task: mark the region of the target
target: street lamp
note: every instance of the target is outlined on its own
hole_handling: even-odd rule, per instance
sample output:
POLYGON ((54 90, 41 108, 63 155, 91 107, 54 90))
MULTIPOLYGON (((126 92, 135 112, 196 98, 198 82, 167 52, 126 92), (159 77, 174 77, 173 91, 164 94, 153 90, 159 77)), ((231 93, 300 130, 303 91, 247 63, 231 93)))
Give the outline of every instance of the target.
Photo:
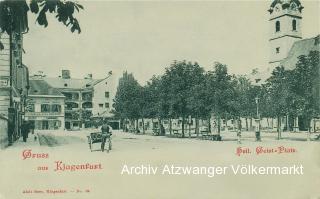
POLYGON ((261 141, 260 130, 260 121, 259 106, 259 102, 260 98, 258 97, 256 97, 255 100, 257 106, 256 111, 257 109, 257 119, 256 119, 258 126, 257 124, 256 133, 256 141, 261 141))
POLYGON ((258 96, 257 98, 256 96, 255 101, 257 105, 257 109, 256 107, 257 113, 257 118, 260 119, 259 112, 259 102, 260 98, 258 96))

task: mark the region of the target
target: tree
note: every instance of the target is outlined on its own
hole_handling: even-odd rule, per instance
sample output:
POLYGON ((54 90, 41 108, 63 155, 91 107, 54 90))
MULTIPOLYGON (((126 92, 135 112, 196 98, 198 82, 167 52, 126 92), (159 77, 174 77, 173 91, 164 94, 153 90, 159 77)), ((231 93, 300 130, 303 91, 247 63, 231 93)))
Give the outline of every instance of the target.
POLYGON ((235 84, 235 93, 236 91, 235 98, 234 111, 235 111, 234 115, 237 117, 244 117, 246 121, 246 125, 245 125, 247 132, 249 129, 248 122, 248 118, 252 119, 256 113, 256 109, 255 98, 259 95, 259 91, 258 87, 253 86, 251 82, 247 77, 241 75, 234 78, 235 84))
MULTIPOLYGON (((124 120, 128 118, 131 122, 132 125, 134 123, 133 122, 138 120, 141 116, 141 112, 142 108, 141 105, 143 102, 141 101, 143 97, 142 96, 142 88, 132 74, 128 73, 129 72, 124 72, 122 77, 119 79, 119 83, 114 101, 113 107, 117 116, 124 120)), ((138 131, 138 127, 137 122, 135 126, 137 132, 138 131)))
POLYGON ((208 119, 210 115, 209 100, 210 93, 208 93, 207 84, 207 80, 206 82, 207 75, 205 74, 201 74, 200 79, 200 81, 192 87, 190 91, 193 94, 188 98, 187 99, 187 106, 191 113, 191 114, 195 119, 196 127, 195 131, 198 137, 199 133, 199 119, 208 119))
POLYGON ((319 71, 320 65, 319 59, 320 55, 319 51, 311 51, 307 56, 303 55, 298 57, 298 61, 295 68, 292 72, 292 76, 291 81, 292 88, 296 96, 297 96, 295 101, 296 111, 299 116, 305 118, 305 122, 308 126, 307 127, 310 132, 311 126, 310 128, 311 118, 319 117, 320 113, 320 102, 319 98, 320 87, 319 83, 320 77, 319 71))
POLYGON ((162 84, 166 87, 165 91, 168 102, 166 107, 169 111, 171 115, 175 115, 182 118, 182 138, 185 134, 185 126, 186 118, 193 113, 188 107, 188 100, 193 94, 191 91, 194 86, 199 84, 203 80, 203 76, 204 70, 197 63, 193 63, 184 61, 179 62, 175 61, 169 68, 166 68, 166 71, 162 79, 162 84))
MULTIPOLYGON (((281 137, 281 118, 285 116, 289 117, 289 115, 291 112, 291 108, 295 97, 292 91, 290 80, 291 76, 291 71, 289 71, 285 70, 283 66, 279 66, 274 69, 271 76, 267 81, 266 86, 267 93, 269 96, 271 102, 266 110, 269 110, 270 115, 277 118, 277 124, 278 139, 282 138, 281 137)), ((287 128, 289 128, 288 125, 287 128)))
POLYGON ((143 106, 145 110, 145 115, 150 118, 158 118, 159 124, 160 125, 161 125, 162 119, 169 117, 170 117, 169 109, 168 108, 170 103, 168 102, 167 91, 166 86, 164 86, 162 77, 159 77, 153 76, 144 88, 144 93, 145 93, 143 101, 144 101, 143 106))
POLYGON ((231 82, 231 77, 228 73, 226 65, 216 62, 214 66, 214 71, 210 71, 209 70, 207 82, 208 81, 207 85, 207 89, 208 89, 207 93, 210 94, 209 99, 210 108, 212 112, 214 114, 217 121, 218 129, 218 135, 220 135, 221 127, 221 119, 223 116, 226 120, 226 116, 230 113, 231 113, 232 109, 233 100, 235 96, 235 92, 232 81, 231 82))
MULTIPOLYGON (((17 1, 9 0, 0 1, 0 31, 1 33, 5 32, 9 35, 14 32, 19 34, 28 32, 29 28, 28 23, 28 11, 37 15, 36 22, 40 25, 46 27, 48 26, 47 13, 55 14, 55 16, 59 22, 63 23, 66 27, 70 27, 71 32, 78 31, 80 34, 81 30, 78 20, 74 16, 75 11, 79 12, 80 9, 83 9, 83 6, 79 4, 72 1, 56 0, 30 0, 28 4, 26 0, 15 0, 17 1)), ((0 49, 1 51, 4 47, 0 40, 0 49)))

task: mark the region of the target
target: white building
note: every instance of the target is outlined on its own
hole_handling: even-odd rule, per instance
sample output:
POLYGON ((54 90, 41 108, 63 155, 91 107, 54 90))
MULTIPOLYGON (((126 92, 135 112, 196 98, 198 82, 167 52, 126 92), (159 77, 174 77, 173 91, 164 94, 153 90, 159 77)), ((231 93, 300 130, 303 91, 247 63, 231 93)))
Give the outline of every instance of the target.
POLYGON ((272 69, 280 65, 280 61, 287 57, 290 50, 294 43, 294 42, 298 41, 302 39, 302 32, 301 28, 302 12, 303 7, 299 0, 274 0, 270 7, 269 11, 270 15, 269 22, 270 27, 269 30, 270 54, 269 63, 272 69))
POLYGON ((28 104, 25 115, 25 120, 34 122, 35 129, 42 130, 64 130, 65 126, 65 118, 64 120, 65 112, 65 96, 56 89, 52 87, 43 80, 30 80, 30 87, 28 100, 28 104))
POLYGON ((113 109, 114 99, 117 91, 117 87, 118 81, 117 77, 110 71, 107 77, 103 79, 97 80, 96 81, 92 83, 93 91, 93 106, 92 110, 93 118, 99 118, 104 119, 102 118, 108 119, 109 122, 113 129, 119 129, 120 127, 120 121, 116 119, 114 119, 114 114, 112 113, 113 109))
POLYGON ((71 78, 71 74, 69 70, 63 70, 61 77, 54 78, 50 77, 43 77, 41 78, 49 84, 49 85, 58 90, 65 96, 65 103, 66 107, 65 116, 65 128, 67 129, 74 130, 84 128, 92 127, 93 123, 92 124, 93 119, 101 119, 107 118, 111 122, 113 128, 119 128, 119 121, 113 119, 114 115, 112 114, 113 100, 115 96, 117 87, 117 81, 111 71, 107 74, 105 78, 101 79, 93 79, 92 74, 90 74, 83 79, 79 79, 71 78))

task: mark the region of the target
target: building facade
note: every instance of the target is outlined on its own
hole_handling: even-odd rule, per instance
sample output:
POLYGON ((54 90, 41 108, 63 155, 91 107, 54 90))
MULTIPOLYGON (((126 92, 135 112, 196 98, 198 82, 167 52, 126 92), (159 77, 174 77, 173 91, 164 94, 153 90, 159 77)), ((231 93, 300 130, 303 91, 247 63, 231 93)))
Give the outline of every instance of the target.
POLYGON ((302 39, 301 23, 302 17, 302 11, 303 7, 299 0, 285 0, 287 1, 279 0, 274 0, 271 5, 269 11, 270 15, 269 22, 269 30, 270 54, 269 52, 270 57, 269 64, 274 68, 280 64, 280 61, 287 57, 289 51, 294 43, 294 42, 298 41, 302 39))
POLYGON ((100 120, 107 119, 110 125, 113 129, 120 129, 120 122, 119 120, 114 118, 114 114, 112 113, 114 100, 117 91, 117 87, 116 86, 118 81, 115 75, 110 71, 106 78, 93 82, 92 86, 93 88, 93 110, 92 108, 93 118, 96 120, 100 120))
POLYGON ((51 86, 55 88, 65 96, 65 129, 70 130, 77 130, 83 128, 88 128, 94 126, 93 119, 101 118, 100 119, 106 118, 113 119, 112 109, 113 99, 115 95, 116 85, 111 81, 113 78, 111 71, 104 79, 93 79, 90 73, 86 78, 82 79, 78 79, 72 78, 69 70, 63 70, 61 77, 55 78, 43 77, 43 80, 47 82, 51 86))
MULTIPOLYGON (((7 123, 6 127, 1 127, 0 133, 3 134, 0 141, 0 145, 13 144, 11 143, 19 138, 21 133, 20 130, 25 109, 29 86, 28 79, 29 74, 26 66, 22 64, 23 35, 20 33, 14 33, 14 32, 9 35, 5 33, 0 33, 0 39, 5 49, 0 50, 0 114, 2 117, 2 119, 7 118, 7 123)), ((6 123, 3 121, 2 125, 6 123)))
POLYGON ((64 116, 65 118, 65 96, 56 89, 53 88, 49 85, 43 80, 32 79, 30 82, 30 87, 27 106, 25 116, 25 120, 33 122, 35 129, 40 130, 64 130, 65 121, 64 116))
POLYGON ((90 84, 93 80, 89 78, 85 79, 77 79, 71 78, 70 71, 64 69, 61 76, 57 78, 51 78, 47 77, 43 78, 49 85, 58 90, 65 96, 65 129, 70 130, 77 130, 81 128, 88 127, 90 126, 90 118, 92 115, 92 100, 93 90, 90 84))

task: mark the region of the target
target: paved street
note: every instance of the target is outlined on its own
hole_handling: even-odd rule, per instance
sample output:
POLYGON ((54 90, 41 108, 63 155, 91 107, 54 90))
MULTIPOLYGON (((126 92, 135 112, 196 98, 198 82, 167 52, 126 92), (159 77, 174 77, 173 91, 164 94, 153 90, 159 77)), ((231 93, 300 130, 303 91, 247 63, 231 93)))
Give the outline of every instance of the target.
POLYGON ((296 139, 275 140, 276 134, 262 135, 262 142, 254 142, 254 133, 244 133, 243 145, 238 145, 235 140, 235 136, 225 134, 226 141, 218 142, 196 139, 184 139, 145 135, 135 135, 127 133, 117 132, 112 133, 113 149, 110 153, 99 151, 100 145, 94 143, 94 151, 90 152, 86 136, 92 131, 56 132, 38 132, 38 138, 35 142, 32 134, 30 135, 27 143, 17 142, 14 146, 0 152, 0 165, 2 172, 0 187, 1 199, 41 198, 66 198, 70 199, 93 198, 129 199, 154 198, 246 198, 282 198, 315 198, 319 197, 320 175, 320 145, 318 141, 307 142, 302 140, 306 138, 304 134, 295 134, 291 136, 296 139), (162 175, 158 172, 155 176, 150 174, 142 175, 121 173, 125 165, 129 166, 148 166, 161 168, 167 165, 206 167, 211 166, 250 165, 262 166, 279 166, 304 165, 304 175, 234 175, 230 172, 212 177, 205 175, 162 175), (296 150, 280 153, 266 153, 256 154, 256 148, 260 146, 269 149, 281 147, 296 150), (76 170, 71 171, 69 165, 87 165, 98 168, 100 163, 102 169, 76 170), (40 155, 34 158, 23 158, 23 151, 31 148, 31 153, 40 155), (235 155, 239 146, 251 150, 250 154, 235 155), (46 158, 40 154, 49 154, 46 158), (266 188, 273 191, 265 192, 266 188), (29 189, 33 193, 26 193, 29 189))

